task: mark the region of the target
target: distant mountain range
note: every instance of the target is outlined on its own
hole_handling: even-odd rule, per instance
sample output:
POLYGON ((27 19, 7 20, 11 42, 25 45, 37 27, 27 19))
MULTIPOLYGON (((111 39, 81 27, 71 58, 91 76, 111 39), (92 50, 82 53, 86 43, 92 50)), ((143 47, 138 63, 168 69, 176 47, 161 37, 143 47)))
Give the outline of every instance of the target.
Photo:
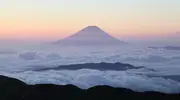
POLYGON ((162 47, 150 47, 148 48, 156 49, 160 49, 173 50, 180 50, 180 46, 166 46, 162 47))
POLYGON ((119 45, 123 45, 128 43, 119 40, 113 37, 106 32, 99 28, 100 27, 94 26, 88 26, 74 34, 64 39, 60 40, 54 43, 56 44, 68 46, 111 46, 115 45, 115 46, 119 45))
MULTIPOLYGON (((87 69, 92 69, 105 71, 109 70, 122 71, 130 69, 137 69, 146 68, 142 66, 134 66, 129 64, 119 63, 120 62, 114 63, 108 63, 102 62, 100 63, 91 63, 79 64, 67 65, 63 65, 53 68, 48 68, 33 70, 35 71, 39 71, 54 70, 72 70, 87 69)), ((151 70, 150 68, 149 70, 151 70)))

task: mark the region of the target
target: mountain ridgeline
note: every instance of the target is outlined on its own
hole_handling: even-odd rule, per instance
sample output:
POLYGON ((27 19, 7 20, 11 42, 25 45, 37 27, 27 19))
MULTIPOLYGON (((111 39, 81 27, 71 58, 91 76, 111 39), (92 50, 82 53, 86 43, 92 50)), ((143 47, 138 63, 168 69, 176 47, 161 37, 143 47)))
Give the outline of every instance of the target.
POLYGON ((0 100, 180 100, 180 94, 168 94, 156 92, 136 92, 129 89, 121 88, 115 88, 108 86, 97 86, 84 90, 72 85, 62 85, 44 84, 32 85, 28 85, 24 83, 17 79, 11 78, 4 76, 0 76, 0 100))
POLYGON ((113 37, 106 32, 99 28, 100 27, 94 26, 89 26, 72 35, 68 37, 58 41, 53 44, 57 44, 65 46, 118 46, 127 44, 128 43, 119 40, 113 37))
POLYGON ((134 66, 129 64, 119 63, 120 62, 112 63, 108 63, 103 62, 99 63, 91 63, 77 64, 67 65, 63 65, 53 68, 49 68, 37 69, 33 71, 39 71, 54 70, 74 70, 87 69, 91 69, 105 71, 111 70, 114 71, 112 70, 117 71, 123 71, 131 69, 145 69, 145 67, 143 66, 134 66))

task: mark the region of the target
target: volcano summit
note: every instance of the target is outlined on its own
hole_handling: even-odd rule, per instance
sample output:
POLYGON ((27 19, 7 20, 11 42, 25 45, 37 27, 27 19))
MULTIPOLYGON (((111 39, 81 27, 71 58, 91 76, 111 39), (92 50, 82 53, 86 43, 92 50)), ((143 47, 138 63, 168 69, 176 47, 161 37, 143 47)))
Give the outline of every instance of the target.
POLYGON ((115 38, 110 35, 109 34, 98 27, 96 26, 89 26, 85 28, 70 36, 64 39, 60 40, 55 43, 56 44, 67 46, 115 46, 122 45, 126 44, 126 43, 115 38))

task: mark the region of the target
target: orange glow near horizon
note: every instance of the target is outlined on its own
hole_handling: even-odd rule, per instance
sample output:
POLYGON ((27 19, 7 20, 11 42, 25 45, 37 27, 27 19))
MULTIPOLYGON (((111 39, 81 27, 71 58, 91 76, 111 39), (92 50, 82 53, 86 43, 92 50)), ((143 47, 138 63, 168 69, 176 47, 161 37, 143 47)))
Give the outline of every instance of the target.
MULTIPOLYGON (((8 24, 5 26, 1 25, 0 34, 0 38, 47 38, 45 39, 50 38, 50 39, 57 38, 63 38, 70 35, 75 33, 88 25, 81 23, 70 23, 65 25, 65 24, 58 22, 60 23, 51 23, 39 22, 31 21, 29 24, 27 21, 24 23, 20 23, 16 22, 12 24, 8 24)), ((156 26, 154 26, 151 24, 150 23, 146 25, 141 25, 135 26, 136 22, 132 23, 121 22, 123 23, 121 24, 116 23, 106 24, 104 23, 96 25, 98 26, 113 36, 123 37, 134 36, 148 36, 157 35, 157 36, 166 35, 164 34, 175 32, 174 30, 175 30, 179 27, 170 27, 170 25, 166 26, 160 25, 156 24, 156 26)))
POLYGON ((12 38, 17 39, 29 38, 50 39, 64 38, 65 37, 75 33, 85 27, 90 25, 94 25, 98 26, 113 36, 118 37, 127 37, 136 36, 141 37, 146 36, 162 36, 168 34, 166 33, 171 33, 179 31, 180 23, 180 13, 178 9, 179 8, 180 2, 176 0, 173 0, 170 2, 157 1, 153 0, 148 2, 135 0, 121 0, 123 1, 109 0, 100 1, 90 0, 84 1, 78 0, 75 2, 71 0, 61 0, 63 1, 55 0, 9 0, 0 1, 0 39, 12 38))

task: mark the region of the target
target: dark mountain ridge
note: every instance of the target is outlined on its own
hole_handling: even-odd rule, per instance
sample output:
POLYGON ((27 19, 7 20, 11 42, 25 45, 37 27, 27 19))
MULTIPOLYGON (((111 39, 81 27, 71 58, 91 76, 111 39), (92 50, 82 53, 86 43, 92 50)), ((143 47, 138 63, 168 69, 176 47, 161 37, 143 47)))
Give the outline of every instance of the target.
POLYGON ((28 85, 24 83, 19 80, 13 78, 9 78, 4 76, 0 76, 0 100, 180 100, 180 94, 168 94, 156 92, 136 92, 129 89, 121 88, 115 88, 108 86, 97 86, 84 90, 72 85, 63 85, 65 86, 60 85, 46 84, 28 85))

